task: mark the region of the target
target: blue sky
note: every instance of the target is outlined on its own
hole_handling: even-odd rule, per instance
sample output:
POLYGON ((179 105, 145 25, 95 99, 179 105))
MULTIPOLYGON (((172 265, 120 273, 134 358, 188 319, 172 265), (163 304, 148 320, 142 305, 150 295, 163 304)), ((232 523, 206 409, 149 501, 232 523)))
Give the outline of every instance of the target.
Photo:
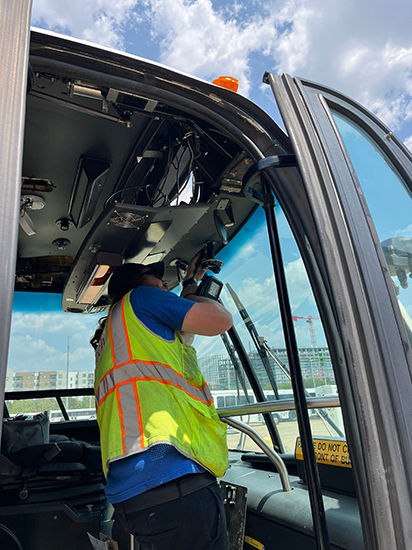
MULTIPOLYGON (((310 0, 250 0, 246 2, 199 0, 33 0, 32 24, 160 62, 209 81, 220 75, 236 76, 240 82, 239 92, 258 104, 280 122, 270 89, 261 82, 263 73, 267 70, 277 73, 285 72, 319 82, 341 91, 373 110, 412 150, 412 34, 409 29, 412 18, 412 0, 393 0, 389 14, 389 4, 380 0, 310 0)), ((43 302, 45 313, 37 317, 32 308, 23 302, 13 320, 9 367, 18 370, 42 370, 65 369, 67 354, 67 338, 70 333, 70 370, 91 369, 94 363, 93 352, 88 341, 94 330, 96 319, 90 316, 71 315, 56 311, 61 305, 43 302)), ((253 243, 240 235, 237 249, 221 253, 226 266, 222 271, 222 280, 230 282, 251 315, 259 332, 271 345, 283 347, 283 339, 277 305, 268 296, 276 297, 267 241, 261 219, 256 219, 253 243)), ((283 214, 277 208, 278 226, 283 249, 293 314, 299 316, 318 315, 302 263, 283 214)), ((378 198, 375 216, 381 240, 398 234, 405 237, 412 235, 410 201, 393 208, 398 214, 395 225, 388 227, 387 204, 393 204, 374 191, 378 198)), ((201 356, 222 351, 220 339, 211 340, 204 338, 195 343, 201 356)), ((298 345, 311 345, 307 322, 296 323, 298 345)), ((226 289, 222 297, 236 318, 235 323, 244 338, 248 337, 226 289)), ((412 285, 400 295, 412 317, 412 285)), ((325 343, 320 322, 314 321, 318 346, 325 343)), ((367 198, 373 211, 374 190, 373 186, 371 196, 367 198)))
POLYGON ((63 33, 121 50, 162 63, 209 81, 220 75, 232 75, 240 80, 239 92, 257 103, 278 121, 278 116, 269 88, 261 83, 264 71, 283 72, 317 81, 343 92, 372 110, 412 149, 412 34, 409 27, 412 17, 412 2, 408 0, 394 0, 390 3, 380 0, 257 0, 239 1, 213 0, 33 0, 33 25, 63 33))

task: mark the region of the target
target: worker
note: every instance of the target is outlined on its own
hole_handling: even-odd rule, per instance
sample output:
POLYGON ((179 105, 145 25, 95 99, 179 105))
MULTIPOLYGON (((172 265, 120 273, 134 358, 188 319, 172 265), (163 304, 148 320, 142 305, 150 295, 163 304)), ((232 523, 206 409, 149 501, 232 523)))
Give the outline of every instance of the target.
POLYGON ((100 326, 91 342, 96 353, 95 390, 103 469, 107 479, 106 493, 124 529, 135 536, 142 550, 225 550, 227 546, 226 522, 222 499, 216 479, 224 474, 228 461, 225 425, 219 420, 209 388, 198 366, 194 348, 184 343, 193 334, 211 336, 221 334, 232 326, 231 314, 218 302, 196 295, 197 284, 205 272, 197 268, 201 251, 189 262, 180 297, 169 291, 163 278, 164 266, 162 262, 146 265, 129 263, 118 267, 111 276, 108 290, 111 307, 105 326, 100 326))

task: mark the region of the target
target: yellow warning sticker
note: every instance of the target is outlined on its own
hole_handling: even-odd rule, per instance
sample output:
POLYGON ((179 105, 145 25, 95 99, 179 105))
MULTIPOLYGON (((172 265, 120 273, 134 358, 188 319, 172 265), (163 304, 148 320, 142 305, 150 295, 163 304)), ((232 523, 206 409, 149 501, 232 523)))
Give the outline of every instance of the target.
MULTIPOLYGON (((316 459, 318 463, 350 468, 351 468, 351 462, 346 441, 314 438, 313 443, 316 459)), ((296 441, 295 452, 295 458, 298 460, 303 460, 303 454, 300 437, 298 437, 296 441)))
POLYGON ((264 545, 251 537, 247 536, 245 536, 245 542, 251 546, 260 550, 264 550, 264 545))

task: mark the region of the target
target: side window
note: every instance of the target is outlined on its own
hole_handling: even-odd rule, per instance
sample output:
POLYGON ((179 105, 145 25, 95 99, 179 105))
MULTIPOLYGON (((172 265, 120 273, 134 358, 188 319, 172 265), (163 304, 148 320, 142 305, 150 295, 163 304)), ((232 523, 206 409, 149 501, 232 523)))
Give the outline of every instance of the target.
POLYGON ((351 120, 339 113, 333 112, 333 117, 355 170, 373 220, 392 279, 400 310, 404 321, 411 345, 412 345, 412 286, 411 281, 412 273, 412 207, 411 192, 376 143, 357 125, 351 120))

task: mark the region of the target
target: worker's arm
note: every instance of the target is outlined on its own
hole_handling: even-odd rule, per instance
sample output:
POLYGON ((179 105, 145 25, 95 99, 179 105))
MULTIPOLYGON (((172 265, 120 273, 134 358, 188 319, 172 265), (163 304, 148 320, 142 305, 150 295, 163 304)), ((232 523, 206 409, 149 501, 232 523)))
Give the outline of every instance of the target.
POLYGON ((182 331, 201 335, 212 336, 220 334, 231 328, 233 321, 230 312, 219 303, 210 299, 191 294, 185 297, 196 302, 191 309, 187 312, 182 325, 182 331))
POLYGON ((233 322, 230 312, 221 304, 214 300, 196 295, 197 283, 204 275, 204 270, 196 269, 199 257, 202 251, 199 251, 189 263, 185 279, 188 280, 194 279, 193 284, 185 287, 182 292, 181 296, 197 303, 187 312, 182 325, 182 332, 210 336, 218 335, 228 330, 232 326, 233 322))

